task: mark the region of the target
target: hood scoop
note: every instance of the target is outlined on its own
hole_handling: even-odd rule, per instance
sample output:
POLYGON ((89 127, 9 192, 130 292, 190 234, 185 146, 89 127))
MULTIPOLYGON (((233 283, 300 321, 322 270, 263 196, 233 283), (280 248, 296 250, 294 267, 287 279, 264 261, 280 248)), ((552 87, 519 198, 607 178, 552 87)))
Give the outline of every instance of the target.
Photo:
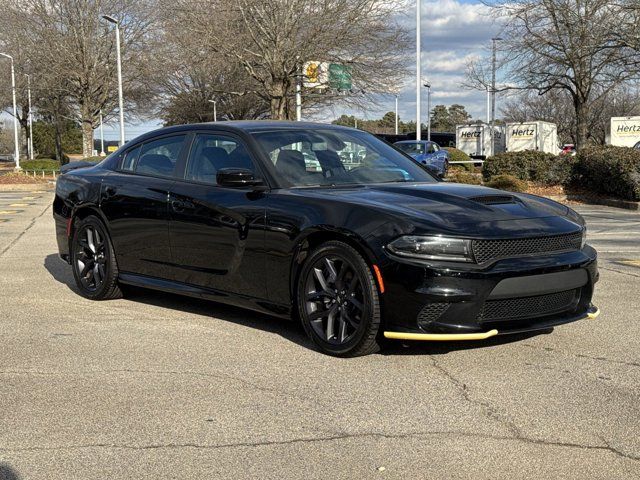
POLYGON ((516 196, 508 195, 483 195, 481 196, 474 196, 467 199, 484 205, 489 205, 512 204, 517 202, 516 196))

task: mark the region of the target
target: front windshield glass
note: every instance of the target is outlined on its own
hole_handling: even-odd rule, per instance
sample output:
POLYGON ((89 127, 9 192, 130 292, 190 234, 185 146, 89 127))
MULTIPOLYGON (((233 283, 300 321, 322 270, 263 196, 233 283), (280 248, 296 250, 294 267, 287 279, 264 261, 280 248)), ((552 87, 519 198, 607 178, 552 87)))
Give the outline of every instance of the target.
POLYGON ((424 144, 420 143, 398 143, 394 145, 404 152, 408 154, 420 154, 424 153, 424 144))
POLYGON ((270 158, 279 174, 294 186, 364 185, 373 183, 418 182, 432 183, 437 181, 425 169, 406 157, 384 142, 365 132, 329 129, 297 130, 285 129, 253 133, 254 137, 270 158))

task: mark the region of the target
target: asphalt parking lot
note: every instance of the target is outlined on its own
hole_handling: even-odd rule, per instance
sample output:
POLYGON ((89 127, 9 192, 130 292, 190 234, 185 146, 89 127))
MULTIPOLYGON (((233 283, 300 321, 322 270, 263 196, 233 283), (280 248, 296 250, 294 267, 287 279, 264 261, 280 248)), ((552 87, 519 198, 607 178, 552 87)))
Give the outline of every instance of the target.
POLYGON ((640 213, 604 207, 577 206, 589 223, 589 242, 600 251, 601 277, 594 300, 602 312, 599 318, 563 326, 548 334, 500 338, 479 343, 395 344, 381 354, 348 360, 334 359, 314 351, 297 324, 207 302, 140 290, 127 299, 94 303, 75 294, 70 267, 57 258, 50 204, 52 192, 0 192, 0 478, 94 479, 117 478, 333 478, 356 479, 529 478, 640 479, 640 213))

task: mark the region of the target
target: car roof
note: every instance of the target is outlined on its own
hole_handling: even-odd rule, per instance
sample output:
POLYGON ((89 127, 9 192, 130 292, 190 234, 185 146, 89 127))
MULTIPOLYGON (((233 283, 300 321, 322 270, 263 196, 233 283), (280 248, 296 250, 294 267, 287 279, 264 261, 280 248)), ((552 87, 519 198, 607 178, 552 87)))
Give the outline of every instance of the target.
POLYGON ((405 141, 401 141, 395 142, 395 144, 399 144, 399 143, 403 144, 422 143, 434 143, 433 141, 425 140, 403 140, 405 141))
POLYGON ((239 121, 227 121, 187 124, 160 128, 146 133, 134 139, 136 142, 159 135, 172 133, 187 132, 195 130, 233 130, 251 133, 262 131, 285 130, 311 129, 361 131, 350 127, 336 125, 324 123, 312 122, 285 121, 267 120, 241 120, 239 121))

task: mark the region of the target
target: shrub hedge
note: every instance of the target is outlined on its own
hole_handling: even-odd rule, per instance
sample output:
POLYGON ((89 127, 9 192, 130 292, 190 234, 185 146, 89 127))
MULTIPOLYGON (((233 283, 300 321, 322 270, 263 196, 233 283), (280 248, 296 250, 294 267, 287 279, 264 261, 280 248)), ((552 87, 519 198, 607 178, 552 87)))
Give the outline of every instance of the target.
POLYGON ((20 165, 23 170, 46 170, 50 171, 55 169, 56 171, 60 169, 60 165, 58 161, 51 159, 37 159, 35 160, 24 160, 20 162, 20 165))
POLYGON ((477 185, 482 185, 482 179, 480 175, 477 175, 458 168, 450 169, 447 178, 447 182, 468 184, 477 185))
POLYGON ((489 180, 493 177, 499 175, 511 175, 521 180, 531 181, 545 185, 567 184, 571 179, 573 167, 575 162, 574 157, 566 156, 557 156, 547 153, 535 151, 523 151, 521 152, 504 152, 488 158, 483 165, 483 176, 485 180, 489 180))
POLYGON ((573 183, 597 193, 611 195, 625 200, 640 201, 640 151, 626 147, 600 146, 581 149, 577 154, 573 175, 573 183))
MULTIPOLYGON (((470 161, 471 159, 466 153, 456 148, 452 147, 444 147, 444 150, 448 151, 449 157, 450 162, 465 161, 470 161)), ((473 171, 475 166, 471 163, 466 163, 464 164, 452 164, 451 167, 455 166, 464 169, 468 171, 473 171)))
POLYGON ((526 192, 528 188, 528 184, 523 180, 511 175, 499 175, 492 177, 490 181, 485 183, 486 186, 493 188, 515 192, 526 192))

